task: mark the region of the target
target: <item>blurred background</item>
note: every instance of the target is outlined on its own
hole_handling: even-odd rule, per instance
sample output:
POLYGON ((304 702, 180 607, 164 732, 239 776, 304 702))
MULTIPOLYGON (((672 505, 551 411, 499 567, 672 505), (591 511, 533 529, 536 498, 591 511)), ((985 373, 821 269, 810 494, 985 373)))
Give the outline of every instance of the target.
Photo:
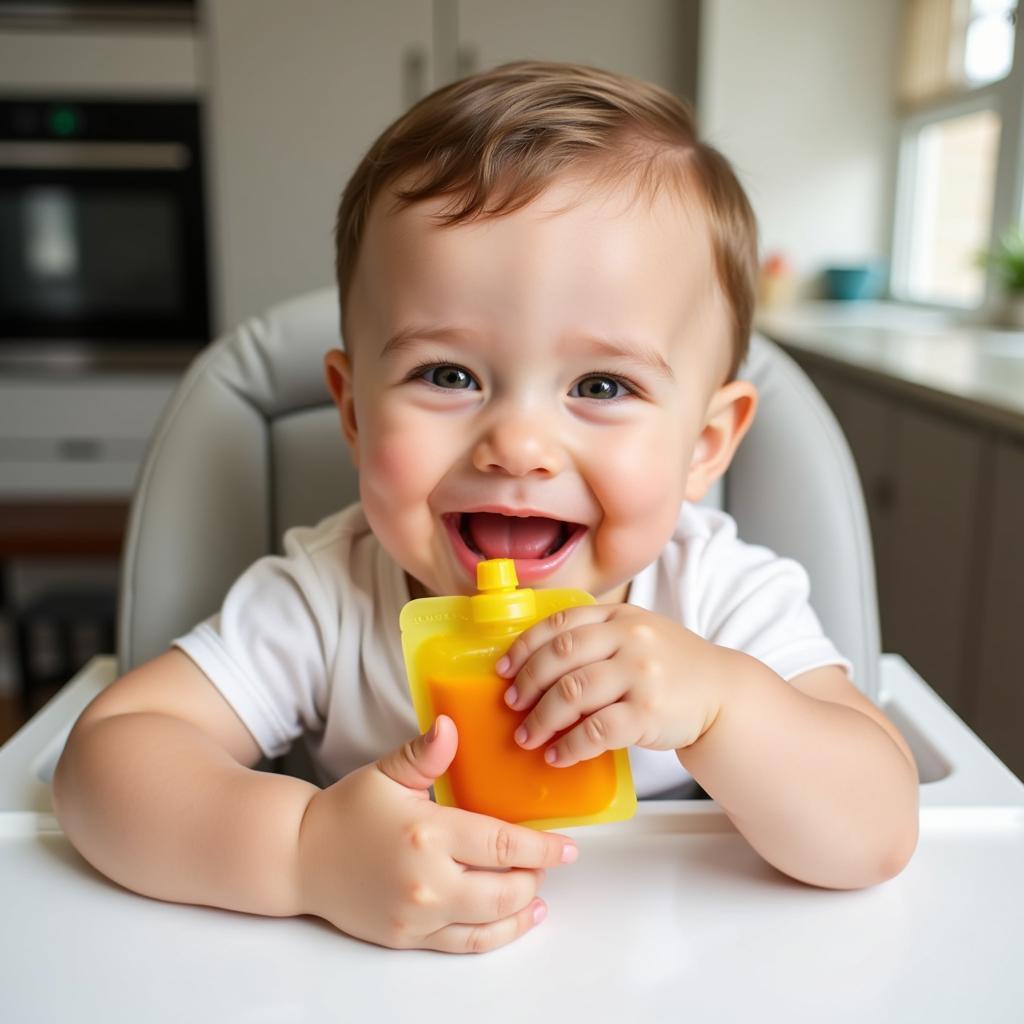
POLYGON ((95 652, 112 652, 119 565, 129 499, 149 436, 186 366, 212 337, 275 302, 332 282, 332 221, 340 189, 375 136, 414 101, 455 78, 523 57, 577 61, 649 79, 694 103, 703 136, 733 162, 760 218, 762 267, 757 324, 807 368, 840 419, 861 472, 873 527, 885 649, 901 652, 1014 771, 1024 775, 1024 609, 1019 584, 1024 574, 1024 247, 1016 230, 1021 221, 1024 79, 1015 0, 521 0, 120 0, 0 0, 0 741, 95 652))

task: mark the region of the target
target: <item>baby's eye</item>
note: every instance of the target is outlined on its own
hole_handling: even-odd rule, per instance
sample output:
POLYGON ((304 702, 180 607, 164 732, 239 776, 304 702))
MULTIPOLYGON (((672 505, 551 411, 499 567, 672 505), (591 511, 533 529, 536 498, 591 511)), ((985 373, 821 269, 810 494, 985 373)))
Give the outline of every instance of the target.
POLYGON ((444 389, 459 390, 478 389, 478 385, 471 375, 461 367, 451 364, 437 364, 421 369, 420 377, 437 387, 444 389))
POLYGON ((570 392, 570 396, 599 399, 616 399, 632 393, 631 389, 622 381, 615 377, 603 374, 595 374, 580 379, 573 387, 570 392))

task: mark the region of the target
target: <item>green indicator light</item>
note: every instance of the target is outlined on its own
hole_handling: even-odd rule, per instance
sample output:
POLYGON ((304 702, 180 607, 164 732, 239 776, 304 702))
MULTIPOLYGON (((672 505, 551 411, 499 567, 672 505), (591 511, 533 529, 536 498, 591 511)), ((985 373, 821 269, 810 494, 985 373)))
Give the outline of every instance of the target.
POLYGON ((51 130, 56 135, 66 137, 75 134, 78 126, 78 120, 74 111, 66 107, 58 107, 51 112, 50 119, 51 130))

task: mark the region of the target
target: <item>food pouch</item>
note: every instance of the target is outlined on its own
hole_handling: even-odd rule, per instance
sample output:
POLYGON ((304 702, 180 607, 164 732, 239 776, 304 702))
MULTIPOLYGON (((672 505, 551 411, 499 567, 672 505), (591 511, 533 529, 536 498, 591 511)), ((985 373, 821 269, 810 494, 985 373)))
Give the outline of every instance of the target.
POLYGON ((542 830, 628 819, 636 812, 636 798, 626 749, 610 751, 568 767, 554 767, 543 760, 544 750, 578 721, 535 750, 523 750, 512 737, 531 709, 514 711, 505 704, 504 693, 512 682, 497 675, 495 666, 521 632, 558 610, 596 602, 585 591, 570 589, 518 589, 514 559, 498 558, 477 563, 477 596, 439 596, 412 600, 403 607, 400 617, 403 649, 411 693, 421 732, 428 730, 439 713, 452 717, 458 728, 458 750, 447 772, 433 783, 438 804, 453 806, 542 830))

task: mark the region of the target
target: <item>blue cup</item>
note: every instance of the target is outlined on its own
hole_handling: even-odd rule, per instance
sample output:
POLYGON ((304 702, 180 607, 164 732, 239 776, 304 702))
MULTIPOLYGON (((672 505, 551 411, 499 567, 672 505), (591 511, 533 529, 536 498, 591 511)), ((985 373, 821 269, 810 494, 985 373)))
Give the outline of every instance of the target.
POLYGON ((824 277, 827 296, 833 300, 852 301, 876 299, 881 295, 884 278, 884 268, 874 264, 865 264, 840 267, 829 267, 824 270, 824 277))

